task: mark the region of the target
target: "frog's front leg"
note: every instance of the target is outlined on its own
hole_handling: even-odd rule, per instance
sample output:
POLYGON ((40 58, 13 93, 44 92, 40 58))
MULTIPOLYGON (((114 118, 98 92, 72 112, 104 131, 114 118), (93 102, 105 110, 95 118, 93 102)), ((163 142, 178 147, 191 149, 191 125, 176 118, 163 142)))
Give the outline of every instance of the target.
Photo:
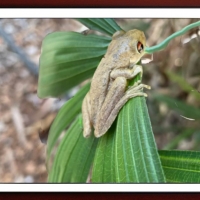
POLYGON ((128 78, 132 76, 132 71, 127 72, 129 71, 125 68, 125 73, 121 68, 120 70, 120 74, 121 76, 116 78, 112 84, 111 88, 109 90, 106 97, 101 109, 97 117, 95 128, 95 137, 99 137, 105 134, 110 127, 114 121, 119 111, 126 102, 131 98, 138 96, 147 96, 146 94, 141 91, 144 87, 150 90, 150 86, 145 85, 136 83, 135 85, 131 87, 126 91, 127 83, 126 77, 128 78))
POLYGON ((134 65, 133 68, 119 68, 115 69, 111 72, 110 76, 112 79, 116 79, 116 78, 121 76, 126 78, 127 79, 131 79, 135 77, 136 75, 140 73, 142 79, 143 71, 142 66, 138 65, 134 65))

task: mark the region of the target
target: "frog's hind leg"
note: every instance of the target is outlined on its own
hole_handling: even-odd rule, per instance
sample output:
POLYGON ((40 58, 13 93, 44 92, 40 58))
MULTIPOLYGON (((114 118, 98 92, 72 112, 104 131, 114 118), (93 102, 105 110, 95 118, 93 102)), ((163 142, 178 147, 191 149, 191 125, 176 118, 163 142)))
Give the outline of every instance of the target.
POLYGON ((94 133, 96 137, 99 137, 105 134, 110 127, 114 121, 119 111, 126 102, 130 99, 134 97, 140 96, 144 96, 147 97, 147 94, 142 91, 143 87, 144 88, 150 89, 150 86, 142 84, 138 84, 141 82, 137 82, 134 86, 132 86, 125 92, 126 87, 127 83, 126 79, 123 77, 117 77, 119 78, 115 79, 114 83, 110 89, 104 102, 100 112, 97 118, 95 130, 95 133, 94 133))
POLYGON ((110 127, 116 116, 112 116, 111 119, 110 120, 110 115, 111 115, 112 111, 115 107, 115 106, 118 102, 123 96, 125 92, 127 86, 127 82, 126 78, 122 77, 117 77, 112 84, 111 87, 108 92, 102 106, 100 111, 98 115, 97 114, 96 122, 94 128, 95 128, 95 132, 94 133, 96 137, 99 137, 106 133, 106 132, 110 127), (106 119, 109 119, 109 121, 106 119))
POLYGON ((92 130, 93 126, 92 128, 91 117, 91 112, 90 97, 89 93, 87 93, 83 101, 82 108, 83 125, 83 136, 85 137, 89 137, 91 134, 92 130))

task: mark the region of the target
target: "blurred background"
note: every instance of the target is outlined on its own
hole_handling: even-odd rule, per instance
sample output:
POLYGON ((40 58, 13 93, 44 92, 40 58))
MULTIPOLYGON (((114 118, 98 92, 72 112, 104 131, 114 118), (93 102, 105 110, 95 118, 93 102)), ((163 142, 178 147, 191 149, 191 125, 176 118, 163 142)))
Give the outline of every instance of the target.
MULTIPOLYGON (((75 94, 80 86, 78 86, 69 92, 65 98, 59 98, 39 99, 37 95, 37 86, 39 66, 39 60, 41 49, 42 41, 47 34, 57 31, 72 31, 81 32, 88 29, 77 21, 72 19, 0 19, 0 182, 23 182, 30 183, 47 181, 47 175, 45 163, 45 144, 43 140, 47 137, 49 128, 59 109, 65 101, 75 94)), ((158 149, 170 149, 191 150, 200 151, 200 40, 200 28, 194 28, 186 34, 173 40, 164 50, 154 53, 153 56, 147 56, 153 60, 143 65, 144 72, 143 83, 151 85, 152 90, 147 92, 149 96, 147 99, 147 103, 154 133, 158 149)), ((158 44, 171 34, 200 19, 116 19, 116 21, 124 30, 128 30, 136 28, 145 32, 148 46, 152 46, 158 44)))

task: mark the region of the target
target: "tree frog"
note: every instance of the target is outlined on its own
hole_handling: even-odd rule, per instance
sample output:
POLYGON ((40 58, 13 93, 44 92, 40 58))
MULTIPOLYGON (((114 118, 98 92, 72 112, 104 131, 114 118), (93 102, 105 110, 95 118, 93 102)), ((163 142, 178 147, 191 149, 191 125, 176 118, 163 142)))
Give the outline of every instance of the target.
POLYGON ((112 37, 112 41, 109 45, 106 53, 99 64, 95 72, 91 82, 91 86, 89 91, 84 98, 82 106, 83 126, 84 129, 83 134, 84 137, 90 137, 93 127, 95 137, 99 137, 105 134, 110 127, 114 121, 119 111, 126 102, 131 98, 139 96, 147 96, 147 94, 143 92, 143 88, 151 89, 149 85, 141 84, 139 81, 132 86, 127 87, 127 80, 131 79, 140 73, 142 77, 143 71, 141 66, 136 64, 145 53, 144 48, 146 45, 146 39, 144 33, 139 30, 135 29, 126 32, 121 30, 116 32, 112 37))

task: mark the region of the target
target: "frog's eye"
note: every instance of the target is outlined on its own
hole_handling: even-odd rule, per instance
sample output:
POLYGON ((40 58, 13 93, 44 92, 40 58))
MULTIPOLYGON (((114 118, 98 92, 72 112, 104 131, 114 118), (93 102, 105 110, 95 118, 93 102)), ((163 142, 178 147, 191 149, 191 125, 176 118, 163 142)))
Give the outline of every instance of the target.
POLYGON ((139 53, 141 53, 143 49, 143 44, 140 42, 138 42, 137 45, 137 49, 139 53))

